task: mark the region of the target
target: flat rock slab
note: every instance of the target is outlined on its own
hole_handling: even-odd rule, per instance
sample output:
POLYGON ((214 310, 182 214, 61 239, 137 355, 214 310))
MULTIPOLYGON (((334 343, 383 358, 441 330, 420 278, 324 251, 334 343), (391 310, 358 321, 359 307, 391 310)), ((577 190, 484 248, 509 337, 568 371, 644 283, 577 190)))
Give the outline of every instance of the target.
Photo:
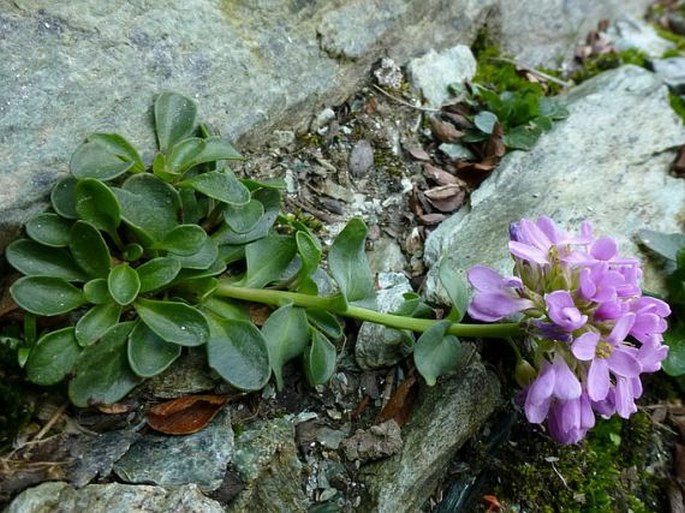
POLYGON ((0 153, 0 251, 32 213, 43 208, 46 195, 58 175, 67 171, 70 154, 88 134, 100 130, 120 133, 149 158, 155 144, 149 116, 154 95, 169 89, 198 100, 201 117, 235 140, 250 132, 260 142, 276 123, 301 122, 324 105, 334 105, 353 92, 369 72, 372 63, 385 54, 400 63, 435 46, 471 42, 494 1, 455 0, 447 5, 439 0, 327 1, 241 0, 130 1, 116 4, 105 0, 62 2, 47 0, 20 0, 0 3, 0 153))
POLYGON ((460 44, 471 44, 484 23, 505 49, 540 62, 571 55, 576 42, 602 18, 614 18, 622 14, 641 15, 649 0, 532 0, 524 2, 501 0, 380 0, 372 2, 365 0, 214 0, 158 1, 132 0, 122 3, 103 0, 60 2, 48 0, 18 0, 0 3, 0 162, 0 251, 16 236, 22 224, 35 212, 44 209, 46 195, 58 176, 67 171, 70 154, 87 135, 97 130, 121 133, 149 159, 154 146, 149 113, 154 95, 171 89, 197 100, 202 118, 236 141, 260 143, 275 126, 302 127, 313 113, 340 102, 355 91, 368 74, 373 63, 384 55, 401 64, 434 48, 438 51, 460 44))
POLYGON ((204 491, 214 491, 221 485, 228 465, 233 455, 234 447, 234 437, 228 409, 223 409, 209 426, 198 432, 187 436, 168 436, 151 434, 143 437, 114 465, 114 471, 119 478, 130 483, 152 483, 164 486, 176 486, 194 483, 204 491))
POLYGON ((497 377, 485 369, 481 362, 476 360, 450 378, 444 378, 434 387, 424 389, 410 420, 402 429, 403 447, 400 453, 386 460, 364 467, 360 477, 366 487, 367 494, 360 510, 382 513, 413 513, 421 510, 425 502, 434 491, 453 457, 466 440, 472 436, 494 409, 499 399, 499 383, 497 377))
MULTIPOLYGON (((498 168, 471 197, 471 213, 460 213, 433 233, 427 242, 426 256, 433 267, 426 294, 436 300, 441 297, 435 283, 436 261, 442 254, 453 268, 464 269, 478 263, 488 265, 510 275, 513 265, 507 246, 509 224, 524 217, 533 218, 544 214, 554 219, 560 226, 577 232, 582 221, 591 220, 597 234, 610 235, 618 240, 622 253, 645 258, 634 242, 635 233, 642 228, 668 232, 680 232, 685 214, 685 181, 669 176, 668 171, 675 154, 673 149, 685 142, 685 128, 668 103, 666 87, 658 76, 638 67, 626 66, 603 74, 581 85, 564 98, 571 113, 569 118, 556 124, 551 131, 543 135, 530 152, 514 151, 506 156, 498 168)), ((659 274, 646 264, 645 269, 645 287, 660 290, 659 274)))
POLYGON ((166 513, 171 512, 222 513, 224 510, 219 503, 204 496, 194 484, 169 489, 145 485, 128 485, 116 483, 101 485, 89 485, 78 490, 63 482, 48 482, 22 492, 4 512, 9 513, 43 513, 47 512, 68 513, 166 513))

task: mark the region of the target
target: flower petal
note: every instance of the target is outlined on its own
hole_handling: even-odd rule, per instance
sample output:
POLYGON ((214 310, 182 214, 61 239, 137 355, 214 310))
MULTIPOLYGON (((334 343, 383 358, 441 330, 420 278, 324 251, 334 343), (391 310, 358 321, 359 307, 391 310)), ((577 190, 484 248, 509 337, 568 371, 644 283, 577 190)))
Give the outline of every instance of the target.
POLYGON ((467 272, 467 278, 470 284, 478 291, 494 291, 501 290, 503 286, 504 277, 494 270, 488 267, 481 265, 473 265, 467 272))
POLYGON ((563 358, 564 357, 556 356, 554 363, 555 380, 554 383, 554 396, 562 400, 567 400, 576 399, 580 396, 582 391, 580 383, 578 379, 568 366, 563 358))
POLYGON ((606 398, 609 391, 610 383, 609 367, 605 359, 593 359, 588 372, 587 389, 590 399, 594 401, 601 401, 606 398))
POLYGON ((610 370, 616 375, 630 378, 637 377, 642 371, 642 367, 640 363, 633 355, 626 351, 621 350, 620 346, 606 359, 610 370))
POLYGON ((584 361, 589 361, 595 358, 596 352, 596 346, 600 339, 599 334, 592 332, 586 332, 576 338, 572 344, 572 354, 578 359, 584 361))
POLYGON ((510 241, 508 244, 510 252, 516 257, 539 264, 549 264, 548 253, 535 247, 527 244, 515 241, 510 241))
POLYGON ((590 254, 595 258, 599 260, 607 261, 618 256, 618 245, 616 241, 610 237, 603 237, 596 240, 590 247, 590 254))
POLYGON ((637 411, 637 408, 634 402, 633 388, 628 378, 618 377, 615 387, 615 408, 618 415, 625 419, 629 418, 631 414, 637 411))

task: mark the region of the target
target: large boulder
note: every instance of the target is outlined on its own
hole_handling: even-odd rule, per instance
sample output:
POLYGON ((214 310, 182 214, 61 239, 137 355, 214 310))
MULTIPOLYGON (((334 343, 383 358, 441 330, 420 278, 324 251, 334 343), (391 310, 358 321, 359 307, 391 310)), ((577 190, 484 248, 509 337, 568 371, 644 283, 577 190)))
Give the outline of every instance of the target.
MULTIPOLYGON (((600 75, 578 87, 563 98, 570 112, 568 119, 557 123, 551 131, 543 135, 531 151, 513 151, 504 158, 498 168, 471 197, 471 211, 459 213, 439 227, 427 241, 426 256, 433 267, 426 292, 433 300, 441 298, 436 282, 437 260, 442 257, 455 269, 465 269, 477 263, 488 265, 505 274, 511 274, 513 263, 508 253, 508 224, 524 217, 550 216, 564 229, 577 231, 583 219, 592 221, 597 234, 611 235, 617 239, 623 254, 646 256, 636 247, 635 235, 641 228, 674 233, 680 231, 685 212, 685 181, 670 176, 668 171, 675 154, 674 149, 685 142, 685 127, 669 105, 666 87, 659 76, 636 66, 626 66, 600 75)), ((659 290, 662 273, 646 264, 645 284, 648 289, 659 290)))

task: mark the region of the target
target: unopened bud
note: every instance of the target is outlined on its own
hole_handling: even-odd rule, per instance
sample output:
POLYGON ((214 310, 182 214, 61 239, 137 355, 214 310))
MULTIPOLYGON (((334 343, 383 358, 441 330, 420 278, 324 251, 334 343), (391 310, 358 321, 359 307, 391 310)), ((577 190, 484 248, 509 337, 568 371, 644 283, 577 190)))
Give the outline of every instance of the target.
POLYGON ((523 359, 519 359, 516 365, 514 375, 515 380, 520 387, 524 388, 528 386, 535 378, 537 376, 537 372, 533 366, 527 361, 523 359))

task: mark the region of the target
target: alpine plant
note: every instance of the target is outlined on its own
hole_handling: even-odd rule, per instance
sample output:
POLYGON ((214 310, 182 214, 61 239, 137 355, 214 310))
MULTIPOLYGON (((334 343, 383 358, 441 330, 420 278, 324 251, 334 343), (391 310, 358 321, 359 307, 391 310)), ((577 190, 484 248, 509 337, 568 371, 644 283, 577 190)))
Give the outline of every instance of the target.
POLYGON ((541 217, 535 221, 524 219, 510 226, 509 248, 514 260, 514 277, 505 277, 488 267, 477 265, 468 270, 467 277, 475 292, 467 310, 472 318, 492 322, 514 315, 518 316, 528 335, 525 342, 527 360, 520 359, 516 376, 525 396, 523 403, 526 417, 531 423, 545 423, 551 436, 563 444, 579 442, 595 424, 595 414, 607 418, 615 414, 627 419, 636 409, 635 400, 643 394, 641 375, 659 370, 668 350, 661 337, 667 326, 665 319, 670 313, 669 305, 659 299, 643 296, 638 285, 642 272, 637 258, 619 256, 617 241, 609 237, 594 237, 589 223, 583 223, 578 236, 557 229, 552 219, 541 217))

